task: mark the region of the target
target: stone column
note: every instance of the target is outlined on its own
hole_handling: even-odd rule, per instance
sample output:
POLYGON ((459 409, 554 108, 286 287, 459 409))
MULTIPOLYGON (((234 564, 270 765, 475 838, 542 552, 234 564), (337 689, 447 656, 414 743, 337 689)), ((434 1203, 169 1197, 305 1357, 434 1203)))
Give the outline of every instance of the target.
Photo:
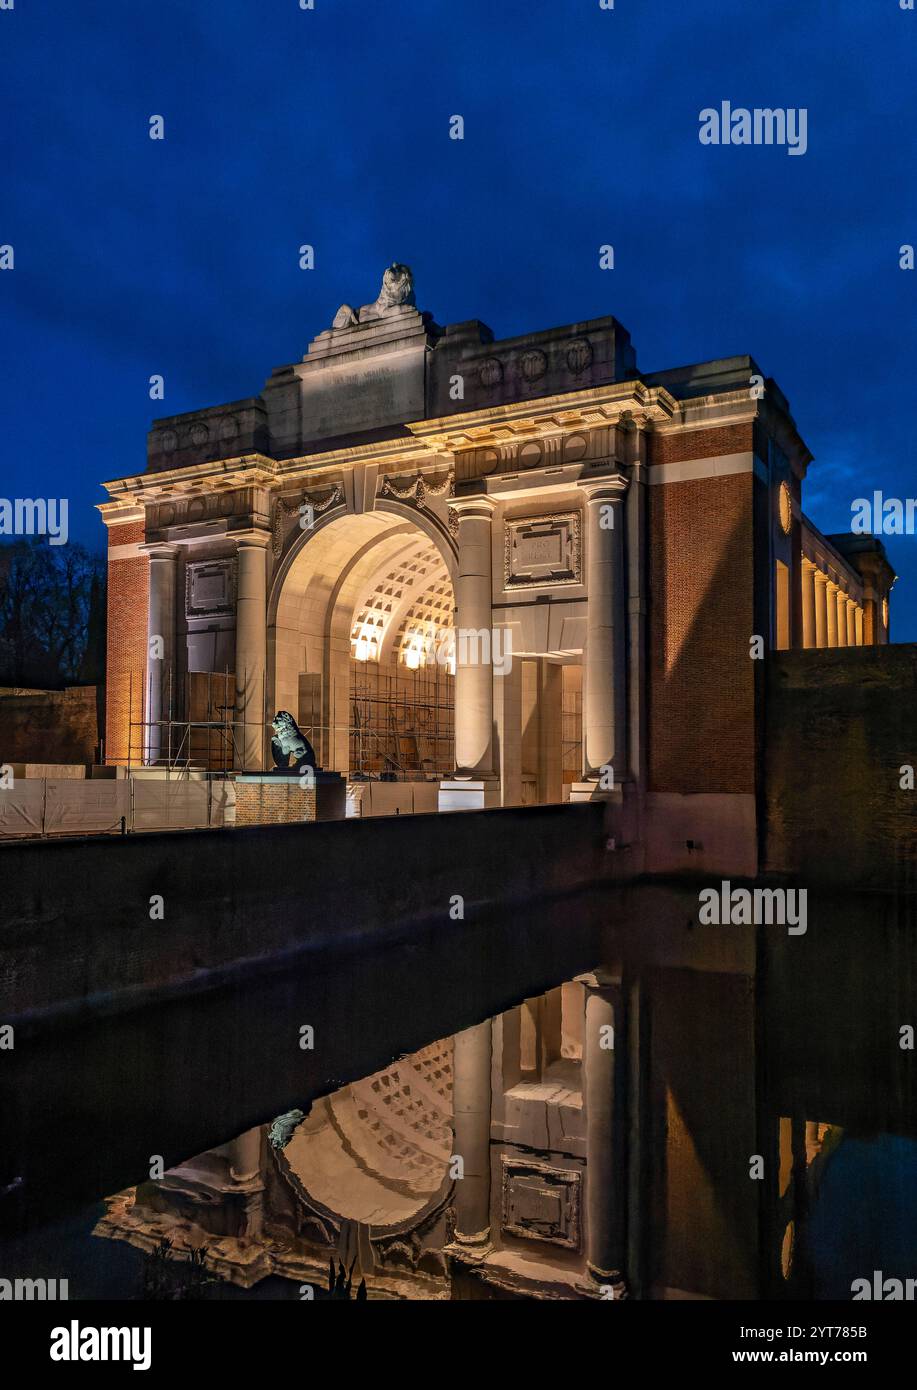
POLYGON ((860 646, 864 645, 864 614, 862 606, 857 606, 855 613, 855 623, 856 645, 860 646))
POLYGON ((542 658, 538 662, 538 796, 540 804, 558 804, 562 799, 563 777, 563 672, 561 666, 542 658))
POLYGON ((267 554, 268 534, 258 531, 247 531, 238 536, 238 557, 235 670, 236 674, 236 752, 240 769, 259 772, 264 766, 265 727, 268 716, 265 706, 266 656, 267 554))
POLYGON ((802 610, 803 648, 810 649, 817 646, 816 635, 816 574, 815 567, 809 559, 803 558, 802 563, 802 610))
POLYGON ((455 732, 456 778, 462 780, 492 779, 493 775, 493 670, 490 647, 492 627, 492 516, 495 505, 488 497, 455 500, 450 504, 459 515, 459 561, 456 585, 456 611, 455 732), (483 632, 488 635, 479 641, 461 635, 483 632))
POLYGON ((507 674, 494 680, 494 706, 497 741, 498 766, 501 794, 501 804, 505 806, 522 804, 522 742, 521 725, 522 677, 523 661, 515 658, 507 674))
POLYGON ((839 591, 837 586, 830 579, 827 584, 827 645, 832 648, 838 647, 838 603, 837 598, 839 591))
POLYGON ((455 1154, 463 1160, 463 1176, 456 1180, 455 1210, 456 1222, 454 1239, 467 1257, 482 1259, 490 1250, 490 1142, 491 1108, 491 1019, 455 1034, 453 1042, 453 1097, 455 1136, 455 1154))
MULTIPOLYGON (((147 764, 155 764, 169 753, 168 733, 157 721, 169 718, 170 682, 174 691, 175 669, 175 613, 176 563, 180 547, 163 543, 151 543, 140 548, 149 556, 149 590, 146 677, 144 760, 147 764)), ((176 713, 173 704, 172 718, 176 713)))
POLYGON ((846 603, 846 620, 847 646, 854 646, 857 644, 856 631, 856 605, 853 599, 848 597, 846 603))
POLYGON ((828 583, 826 575, 820 570, 816 569, 814 577, 815 581, 815 646, 820 649, 828 646, 828 583))
POLYGON ((646 781, 646 736, 647 730, 646 691, 648 606, 646 565, 646 494, 647 418, 630 417, 624 437, 625 459, 630 469, 630 481, 626 503, 627 526, 628 656, 627 720, 629 741, 628 768, 630 775, 643 786, 646 781))
POLYGON ((846 601, 846 595, 843 590, 838 587, 836 596, 837 602, 837 646, 842 647, 847 645, 846 601))
POLYGON ((242 1191, 242 1237, 251 1240, 259 1239, 263 1224, 263 1198, 264 1184, 261 1178, 261 1127, 257 1126, 234 1139, 229 1146, 229 1166, 231 1179, 242 1191))
POLYGON ((585 527, 587 591, 587 630, 583 680, 583 720, 584 774, 587 781, 598 781, 602 766, 614 766, 617 781, 625 774, 628 754, 625 695, 625 592, 623 559, 626 480, 622 477, 584 485, 587 493, 585 527))
POLYGON ((617 1051, 624 1043, 621 987, 595 975, 586 977, 586 1004, 583 1050, 583 1083, 587 1139, 586 1198, 585 1203, 587 1274, 594 1288, 614 1287, 616 1298, 627 1295, 624 1281, 626 1184, 625 1180, 623 1134, 624 1116, 619 1112, 617 1051))
POLYGON ((229 1156, 230 1172, 234 1181, 241 1184, 248 1183, 260 1176, 261 1128, 256 1126, 233 1140, 229 1146, 229 1156))

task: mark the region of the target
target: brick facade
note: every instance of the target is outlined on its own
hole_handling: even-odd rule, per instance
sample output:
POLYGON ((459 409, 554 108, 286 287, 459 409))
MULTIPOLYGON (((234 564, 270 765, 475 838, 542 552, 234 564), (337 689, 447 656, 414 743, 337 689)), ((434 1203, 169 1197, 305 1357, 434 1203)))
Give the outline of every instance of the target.
POLYGON ((753 447, 753 425, 751 421, 729 426, 650 435, 648 462, 654 465, 659 465, 751 451, 753 447))
MULTIPOLYGON (((136 762, 141 760, 142 749, 139 727, 133 730, 134 747, 130 746, 130 722, 142 719, 147 640, 148 561, 145 555, 122 557, 110 555, 108 569, 106 719, 105 758, 106 763, 125 764, 129 758, 136 762)), ((138 521, 109 527, 109 548, 142 542, 144 538, 144 522, 138 521)))
POLYGON ((297 778, 285 783, 267 783, 236 781, 235 786, 236 803, 235 820, 236 827, 316 821, 316 787, 302 785, 297 778))
MULTIPOLYGON (((648 489, 649 513, 650 642, 649 647, 649 789, 683 793, 752 793, 755 789, 754 762, 755 696, 754 665, 748 651, 753 631, 753 477, 752 473, 658 485, 648 489)), ((704 436, 721 435, 726 431, 703 431, 704 436)))

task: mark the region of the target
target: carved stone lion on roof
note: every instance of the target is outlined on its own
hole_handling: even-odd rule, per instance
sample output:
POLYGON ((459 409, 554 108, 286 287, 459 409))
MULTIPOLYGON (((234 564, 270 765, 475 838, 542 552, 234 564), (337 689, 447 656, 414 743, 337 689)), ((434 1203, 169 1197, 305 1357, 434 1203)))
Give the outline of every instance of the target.
POLYGON ((415 306, 415 301, 413 276, 409 266, 394 261, 384 272, 381 289, 376 301, 357 310, 346 304, 342 305, 335 316, 332 326, 336 329, 350 328, 381 317, 395 309, 415 306))
POLYGON ((379 295, 372 307, 381 315, 389 309, 405 305, 414 306, 415 302, 413 276, 410 268, 406 265, 395 262, 384 271, 382 285, 379 295))

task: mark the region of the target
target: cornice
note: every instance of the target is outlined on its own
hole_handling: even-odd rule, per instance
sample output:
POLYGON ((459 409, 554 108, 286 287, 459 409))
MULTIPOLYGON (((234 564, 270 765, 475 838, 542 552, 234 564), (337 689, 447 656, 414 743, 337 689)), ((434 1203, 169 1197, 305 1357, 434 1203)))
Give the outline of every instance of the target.
POLYGON ((745 389, 680 402, 661 386, 649 387, 638 379, 528 400, 512 402, 447 416, 404 423, 408 434, 370 443, 345 446, 279 461, 258 453, 117 479, 104 483, 112 504, 126 507, 217 490, 232 490, 255 485, 272 490, 314 478, 316 474, 340 472, 363 464, 397 465, 399 473, 435 463, 450 467, 454 455, 482 445, 496 445, 531 435, 546 438, 602 426, 637 424, 661 434, 763 420, 790 458, 795 472, 802 476, 810 455, 791 420, 765 400, 752 399, 745 389))
POLYGON ((652 425, 675 418, 679 410, 678 402, 662 387, 649 388, 635 380, 529 400, 506 403, 470 412, 414 422, 405 425, 417 439, 445 453, 456 453, 479 445, 498 442, 521 435, 536 434, 543 436, 618 422, 637 411, 652 425))
POLYGON ((267 485, 275 479, 278 465, 273 459, 261 454, 249 454, 233 459, 216 460, 196 465, 135 475, 103 483, 113 501, 123 500, 139 504, 168 497, 191 495, 202 489, 212 491, 216 488, 228 490, 254 485, 267 485))
POLYGON ((96 509, 100 512, 101 518, 106 527, 144 521, 145 517, 144 507, 128 502, 110 501, 96 504, 96 509))

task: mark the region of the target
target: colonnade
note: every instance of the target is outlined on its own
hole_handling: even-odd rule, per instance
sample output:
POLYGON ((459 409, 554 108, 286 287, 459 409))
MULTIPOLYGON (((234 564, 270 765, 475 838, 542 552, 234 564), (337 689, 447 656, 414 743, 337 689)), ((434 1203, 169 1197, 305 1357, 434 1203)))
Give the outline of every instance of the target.
POLYGON ((803 647, 808 648, 859 646, 864 644, 864 608, 853 596, 814 561, 804 555, 802 563, 802 609, 803 647))

